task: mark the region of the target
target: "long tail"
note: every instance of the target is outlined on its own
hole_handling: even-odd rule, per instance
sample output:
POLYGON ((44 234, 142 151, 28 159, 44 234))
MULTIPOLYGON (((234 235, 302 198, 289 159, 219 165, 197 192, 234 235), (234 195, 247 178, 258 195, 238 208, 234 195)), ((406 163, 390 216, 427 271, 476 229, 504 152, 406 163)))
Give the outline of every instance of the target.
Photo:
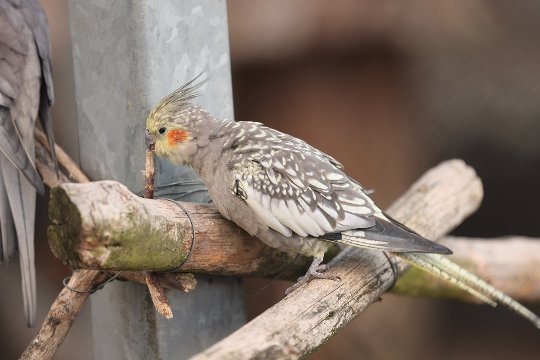
POLYGON ((507 307, 531 322, 540 330, 540 317, 504 293, 462 267, 441 255, 421 253, 393 253, 412 265, 424 270, 435 276, 455 285, 468 292, 472 295, 493 306, 495 306, 499 303, 507 307))

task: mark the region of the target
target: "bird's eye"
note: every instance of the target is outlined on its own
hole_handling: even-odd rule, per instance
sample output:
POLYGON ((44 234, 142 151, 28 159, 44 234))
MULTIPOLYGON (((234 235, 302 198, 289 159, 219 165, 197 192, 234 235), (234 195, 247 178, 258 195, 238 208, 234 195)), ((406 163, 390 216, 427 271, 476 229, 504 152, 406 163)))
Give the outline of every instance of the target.
POLYGON ((166 129, 167 128, 163 127, 158 130, 160 134, 164 134, 166 130, 166 129))

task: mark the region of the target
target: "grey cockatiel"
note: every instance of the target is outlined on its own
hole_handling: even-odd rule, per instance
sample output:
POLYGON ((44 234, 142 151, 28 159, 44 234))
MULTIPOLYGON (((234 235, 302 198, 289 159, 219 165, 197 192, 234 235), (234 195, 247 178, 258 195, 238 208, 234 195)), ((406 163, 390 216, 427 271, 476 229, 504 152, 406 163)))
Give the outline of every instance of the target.
POLYGON ((50 143, 55 163, 53 132, 48 110, 53 100, 53 90, 48 27, 45 15, 37 0, 0 0, 0 223, 1 235, 0 262, 6 261, 18 251, 20 263, 25 316, 28 326, 34 326, 36 314, 36 292, 34 260, 34 228, 36 191, 43 195, 44 187, 34 165, 34 130, 35 120, 39 117, 50 143))
POLYGON ((313 262, 305 276, 299 279, 300 283, 316 278, 326 278, 320 265, 331 241, 363 248, 372 248, 388 251, 425 270, 460 287, 492 305, 499 301, 540 327, 540 319, 527 309, 487 283, 438 254, 451 254, 450 250, 426 239, 388 217, 377 207, 359 184, 344 173, 343 168, 336 160, 301 140, 254 122, 237 122, 217 119, 203 109, 190 103, 199 85, 192 81, 165 98, 153 109, 147 120, 146 138, 147 144, 154 144, 156 154, 176 163, 191 166, 205 183, 216 207, 223 215, 269 246, 313 257, 313 262))

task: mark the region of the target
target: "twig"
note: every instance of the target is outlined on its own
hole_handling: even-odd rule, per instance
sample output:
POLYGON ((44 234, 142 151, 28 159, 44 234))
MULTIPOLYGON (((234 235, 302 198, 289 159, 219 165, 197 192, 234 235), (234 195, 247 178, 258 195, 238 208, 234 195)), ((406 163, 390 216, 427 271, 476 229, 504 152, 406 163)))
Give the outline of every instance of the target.
MULTIPOLYGON (((161 315, 168 319, 173 319, 173 314, 168 299, 155 274, 149 271, 145 271, 145 281, 155 308, 161 315)), ((147 146, 146 155, 145 170, 144 175, 145 179, 144 186, 144 197, 148 199, 153 199, 155 190, 154 179, 155 168, 154 163, 154 145, 147 146)))
POLYGON ((145 280, 154 306, 159 313, 167 319, 173 319, 173 314, 169 302, 162 287, 159 283, 156 276, 154 272, 145 272, 145 280))
MULTIPOLYGON (((60 165, 64 168, 69 178, 78 183, 85 183, 90 181, 88 178, 81 170, 78 166, 64 150, 57 144, 55 144, 55 148, 57 159, 60 165)), ((39 144, 44 147, 48 150, 49 148, 48 142, 46 136, 42 131, 35 127, 34 135, 39 144)), ((58 183, 54 184, 54 181, 48 184, 44 181, 51 189, 59 184, 58 183)))
POLYGON ((146 156, 144 176, 145 180, 144 183, 144 197, 148 199, 154 199, 154 192, 155 188, 154 181, 155 177, 154 154, 154 150, 148 149, 146 152, 146 156))
MULTIPOLYGON (((153 273, 156 277, 163 288, 172 289, 184 292, 190 292, 194 290, 197 284, 197 281, 195 277, 192 273, 176 273, 168 272, 166 273, 153 273)), ((118 278, 120 279, 134 281, 142 284, 146 284, 145 272, 127 271, 122 271, 118 278)))

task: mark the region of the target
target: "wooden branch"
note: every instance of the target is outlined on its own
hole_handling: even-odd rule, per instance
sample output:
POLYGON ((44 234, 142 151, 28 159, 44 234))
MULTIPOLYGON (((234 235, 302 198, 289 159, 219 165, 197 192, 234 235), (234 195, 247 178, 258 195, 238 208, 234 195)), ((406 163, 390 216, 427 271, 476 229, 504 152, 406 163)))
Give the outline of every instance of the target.
MULTIPOLYGON (((540 303, 540 247, 540 239, 513 236, 495 239, 484 239, 449 237, 445 238, 440 242, 453 250, 454 254, 450 258, 500 289, 515 299, 530 303, 540 303)), ((449 298, 464 301, 479 302, 478 299, 459 289, 431 276, 425 272, 413 267, 407 270, 392 289, 393 293, 415 296, 424 296, 442 298, 449 298)))
MULTIPOLYGON (((64 169, 67 176, 63 174, 65 178, 69 178, 72 182, 84 183, 89 182, 88 178, 71 158, 59 145, 55 144, 55 149, 58 162, 60 166, 64 169)), ((37 166, 41 166, 43 170, 47 173, 54 170, 54 166, 52 166, 52 161, 49 154, 49 145, 45 134, 36 127, 34 131, 34 136, 39 146, 46 150, 46 155, 41 158, 41 161, 37 161, 37 166), (42 165, 47 164, 46 168, 42 165)), ((55 187, 58 183, 57 181, 44 179, 44 182, 51 188, 55 187)), ((43 176, 43 171, 39 170, 41 175, 43 176)))
POLYGON ((154 199, 154 192, 155 188, 154 183, 155 177, 154 154, 154 150, 147 149, 145 156, 146 159, 144 175, 145 179, 144 186, 144 197, 148 199, 154 199))
MULTIPOLYGON (((241 359, 264 358, 295 359, 309 354, 362 312, 375 301, 394 283, 395 275, 386 257, 380 252, 367 250, 347 249, 331 261, 328 275, 341 277, 342 281, 315 280, 297 290, 237 331, 191 359, 241 359)), ((413 185, 409 191, 388 210, 390 215, 422 234, 434 239, 438 239, 457 225, 479 206, 482 196, 481 182, 474 171, 458 159, 445 162, 431 170, 413 185)))
MULTIPOLYGON (((160 285, 164 288, 178 290, 184 292, 190 292, 194 290, 197 284, 197 281, 195 277, 192 273, 154 273, 158 280, 160 285)), ((137 282, 142 284, 146 284, 145 274, 144 272, 126 271, 122 271, 118 276, 119 279, 127 280, 137 282)), ((116 274, 114 271, 112 274, 116 274)))
MULTIPOLYGON (((45 321, 40 330, 21 356, 20 359, 25 360, 33 359, 38 360, 53 358, 57 350, 65 338, 72 324, 90 293, 81 293, 75 292, 65 287, 60 293, 53 303, 45 321)), ((102 271, 83 270, 74 273, 67 285, 72 289, 77 289, 81 291, 89 291, 95 288, 96 285, 104 281, 108 276, 102 271)))
MULTIPOLYGON (((160 284, 158 279, 156 273, 148 271, 144 272, 145 281, 155 308, 159 314, 163 316, 167 319, 173 319, 173 313, 170 304, 163 288, 160 284)), ((155 177, 154 152, 155 147, 152 143, 149 147, 147 145, 144 178, 144 197, 148 199, 153 199, 154 195, 155 185, 154 181, 155 177)))
POLYGON ((60 172, 57 177, 54 167, 54 165, 47 147, 37 140, 35 145, 36 161, 36 167, 42 178, 44 183, 50 188, 54 187, 61 183, 70 182, 71 180, 63 173, 65 172, 60 172))
POLYGON ((221 216, 213 206, 190 203, 177 204, 172 201, 144 199, 133 194, 122 184, 112 181, 101 181, 84 184, 63 184, 52 191, 49 209, 49 215, 53 224, 48 228, 49 242, 54 254, 63 262, 74 268, 113 270, 132 270, 165 271, 177 268, 183 261, 182 271, 226 275, 275 276, 282 273, 282 278, 295 279, 307 269, 310 259, 278 251, 266 246, 221 216), (193 240, 192 223, 195 230, 195 243, 188 259, 193 240))
POLYGON ((157 312, 161 315, 167 319, 173 319, 173 314, 169 302, 163 289, 156 275, 156 273, 147 271, 144 272, 145 278, 145 282, 149 291, 152 301, 157 312))

